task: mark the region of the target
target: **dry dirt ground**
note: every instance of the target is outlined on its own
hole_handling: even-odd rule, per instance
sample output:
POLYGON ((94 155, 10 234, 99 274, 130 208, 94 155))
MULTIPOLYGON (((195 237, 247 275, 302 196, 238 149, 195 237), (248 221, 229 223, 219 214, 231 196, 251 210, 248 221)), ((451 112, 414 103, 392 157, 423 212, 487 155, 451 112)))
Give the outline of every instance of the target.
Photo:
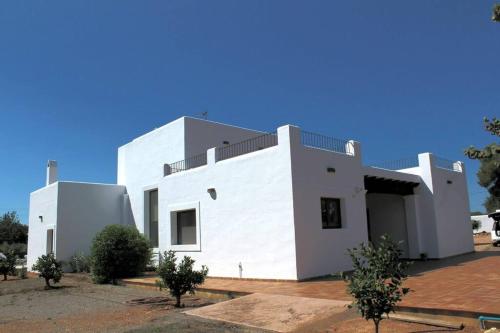
MULTIPOLYGON (((268 331, 186 315, 183 311, 210 304, 216 303, 222 300, 208 297, 186 297, 184 301, 186 308, 179 310, 172 308, 172 300, 166 297, 166 293, 144 288, 103 285, 92 285, 86 278, 74 275, 65 277, 56 289, 44 290, 44 282, 36 278, 0 282, 0 332, 55 332, 126 332, 130 333, 173 332, 241 332, 255 333, 268 331)), ((361 319, 354 311, 350 310, 341 313, 337 313, 299 328, 296 332, 373 332, 372 324, 361 319)), ((456 331, 427 325, 405 323, 393 320, 385 320, 381 325, 381 332, 452 332, 456 331)), ((462 332, 469 333, 480 332, 476 323, 471 321, 462 332)))
POLYGON ((85 276, 67 275, 55 289, 44 290, 44 284, 42 280, 35 278, 20 280, 0 281, 0 332, 48 332, 52 333, 65 332, 202 332, 262 332, 257 330, 239 326, 185 315, 180 311, 215 303, 222 300, 205 297, 191 296, 183 297, 184 309, 173 309, 173 302, 166 293, 148 289, 129 287, 91 284, 85 276))

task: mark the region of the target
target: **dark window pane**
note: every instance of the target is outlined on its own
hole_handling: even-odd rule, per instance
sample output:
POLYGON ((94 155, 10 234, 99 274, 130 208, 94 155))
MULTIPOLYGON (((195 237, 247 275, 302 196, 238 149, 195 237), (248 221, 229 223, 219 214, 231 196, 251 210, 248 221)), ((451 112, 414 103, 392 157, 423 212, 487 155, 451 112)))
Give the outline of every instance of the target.
POLYGON ((185 211, 177 212, 177 244, 196 244, 196 210, 189 210, 185 211))
POLYGON ((322 225, 323 229, 334 228, 341 228, 341 218, 340 203, 340 199, 332 198, 321 198, 321 207, 322 225))
POLYGON ((159 232, 158 231, 158 190, 154 190, 149 192, 149 236, 150 242, 152 247, 158 247, 159 243, 158 236, 159 232))

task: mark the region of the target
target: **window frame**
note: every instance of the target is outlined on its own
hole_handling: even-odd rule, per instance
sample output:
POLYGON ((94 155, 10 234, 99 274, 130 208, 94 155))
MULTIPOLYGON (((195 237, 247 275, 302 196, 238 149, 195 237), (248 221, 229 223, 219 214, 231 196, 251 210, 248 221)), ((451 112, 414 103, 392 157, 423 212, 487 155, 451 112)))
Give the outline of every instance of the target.
POLYGON ((199 200, 195 202, 189 202, 177 204, 169 205, 168 208, 169 224, 168 222, 169 229, 170 249, 174 251, 183 252, 201 252, 201 240, 200 217, 200 205, 199 200), (195 210, 195 214, 196 222, 195 226, 196 228, 196 244, 176 244, 177 240, 177 213, 189 210, 195 210))
POLYGON ((343 221, 343 206, 342 202, 343 202, 341 198, 321 196, 320 199, 320 208, 321 226, 322 230, 331 230, 329 229, 337 230, 342 229, 345 227, 343 221), (323 200, 332 200, 337 202, 338 212, 339 226, 333 226, 327 225, 325 226, 323 218, 323 200))
POLYGON ((158 188, 148 191, 148 237, 152 247, 155 248, 159 248, 159 193, 158 188), (152 240, 153 232, 152 228, 153 222, 152 215, 153 203, 151 199, 152 195, 156 192, 156 244, 153 244, 153 238, 152 240))

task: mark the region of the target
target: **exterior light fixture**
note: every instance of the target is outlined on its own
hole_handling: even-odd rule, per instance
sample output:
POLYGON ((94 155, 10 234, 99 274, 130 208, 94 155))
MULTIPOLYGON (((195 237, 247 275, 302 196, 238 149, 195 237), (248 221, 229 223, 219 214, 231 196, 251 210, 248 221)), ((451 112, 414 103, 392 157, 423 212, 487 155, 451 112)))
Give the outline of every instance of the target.
POLYGON ((214 201, 217 197, 216 189, 212 187, 211 187, 207 189, 207 194, 208 192, 210 196, 214 201))
POLYGON ((39 215, 41 216, 38 216, 38 217, 41 223, 42 221, 43 223, 43 216, 39 215))

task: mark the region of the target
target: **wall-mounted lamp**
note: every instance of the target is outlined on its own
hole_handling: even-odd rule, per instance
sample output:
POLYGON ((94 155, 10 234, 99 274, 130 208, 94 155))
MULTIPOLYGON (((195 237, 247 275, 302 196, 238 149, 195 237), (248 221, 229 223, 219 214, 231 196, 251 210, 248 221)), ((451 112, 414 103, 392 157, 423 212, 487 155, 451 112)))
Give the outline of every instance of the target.
POLYGON ((214 188, 208 188, 207 191, 207 193, 209 193, 211 197, 211 198, 215 200, 217 196, 216 189, 214 188))
POLYGON ((333 167, 327 167, 327 172, 330 173, 335 173, 336 171, 337 170, 333 167))
POLYGON ((42 221, 43 223, 43 216, 39 215, 41 216, 38 216, 38 217, 41 223, 42 221))
POLYGON ((224 145, 228 145, 231 143, 228 141, 224 140, 223 143, 224 145))

